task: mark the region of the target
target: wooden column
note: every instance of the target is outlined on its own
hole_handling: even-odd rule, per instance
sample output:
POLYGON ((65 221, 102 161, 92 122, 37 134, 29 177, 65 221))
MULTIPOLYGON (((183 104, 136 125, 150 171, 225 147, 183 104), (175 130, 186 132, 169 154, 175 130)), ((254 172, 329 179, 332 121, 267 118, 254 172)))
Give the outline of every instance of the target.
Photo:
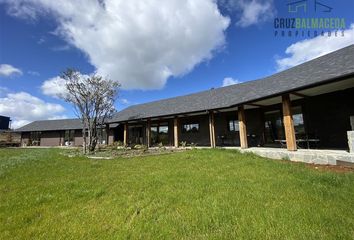
POLYGON ((146 129, 146 144, 148 148, 151 146, 151 123, 150 119, 147 120, 146 129))
POLYGON ((215 148, 216 147, 215 134, 214 117, 214 113, 211 111, 209 114, 209 124, 210 140, 210 144, 212 148, 215 148))
POLYGON ((238 109, 238 116, 239 126, 240 142, 241 148, 246 149, 244 148, 248 148, 247 132, 246 125, 246 120, 245 115, 244 106, 239 106, 238 109))
POLYGON ((296 151, 297 149, 295 133, 293 118, 291 107, 291 103, 290 99, 289 94, 287 94, 282 96, 282 97, 283 119, 285 131, 285 133, 287 148, 290 151, 296 151))
POLYGON ((176 148, 179 147, 179 142, 178 127, 178 119, 176 116, 174 119, 174 145, 176 148))
POLYGON ((126 122, 124 125, 124 142, 123 140, 124 145, 127 145, 128 143, 128 125, 126 122))

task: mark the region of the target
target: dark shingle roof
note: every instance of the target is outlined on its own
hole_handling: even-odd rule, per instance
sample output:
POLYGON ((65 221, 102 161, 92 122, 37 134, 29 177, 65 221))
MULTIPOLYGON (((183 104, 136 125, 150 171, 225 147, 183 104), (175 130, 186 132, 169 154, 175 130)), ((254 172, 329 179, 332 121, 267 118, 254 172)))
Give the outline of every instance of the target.
POLYGON ((322 83, 342 76, 351 75, 354 73, 354 44, 331 53, 302 64, 292 68, 265 78, 257 80, 206 91, 184 96, 176 97, 129 107, 115 114, 109 122, 120 122, 130 120, 179 114, 209 110, 229 107, 255 100, 279 94, 304 87, 322 83))
POLYGON ((47 120, 35 121, 24 126, 15 130, 18 132, 39 131, 62 130, 71 130, 82 129, 82 124, 80 119, 62 119, 60 120, 47 120))

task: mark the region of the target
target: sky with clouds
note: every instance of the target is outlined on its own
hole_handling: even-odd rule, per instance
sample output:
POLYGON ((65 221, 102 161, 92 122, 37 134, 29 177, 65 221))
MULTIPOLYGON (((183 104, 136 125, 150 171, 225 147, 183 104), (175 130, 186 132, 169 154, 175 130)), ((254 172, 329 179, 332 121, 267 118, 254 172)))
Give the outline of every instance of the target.
POLYGON ((274 35, 274 18, 300 17, 296 13, 289 13, 287 3, 292 1, 274 0, 136 0, 132 1, 116 0, 16 0, 0 0, 0 115, 11 116, 14 129, 35 120, 74 117, 73 108, 58 97, 65 91, 60 73, 68 67, 79 69, 84 74, 98 73, 123 84, 115 107, 120 110, 130 105, 192 93, 212 88, 226 86, 264 77, 286 69, 343 47, 354 43, 354 14, 349 10, 354 8, 354 1, 345 1, 325 0, 321 1, 334 8, 329 14, 309 11, 301 17, 334 17, 345 18, 346 27, 344 36, 301 36, 283 37, 274 35))

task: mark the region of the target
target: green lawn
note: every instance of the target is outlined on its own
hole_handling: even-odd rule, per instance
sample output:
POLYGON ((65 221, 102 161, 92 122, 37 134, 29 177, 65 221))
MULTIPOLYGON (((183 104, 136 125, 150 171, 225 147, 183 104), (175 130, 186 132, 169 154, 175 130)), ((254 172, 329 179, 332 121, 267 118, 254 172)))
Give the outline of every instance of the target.
POLYGON ((266 159, 230 150, 194 150, 166 155, 108 160, 91 160, 81 157, 68 158, 59 153, 65 150, 51 149, 0 149, 0 239, 246 239, 354 239, 354 173, 337 173, 315 170, 304 165, 266 159))

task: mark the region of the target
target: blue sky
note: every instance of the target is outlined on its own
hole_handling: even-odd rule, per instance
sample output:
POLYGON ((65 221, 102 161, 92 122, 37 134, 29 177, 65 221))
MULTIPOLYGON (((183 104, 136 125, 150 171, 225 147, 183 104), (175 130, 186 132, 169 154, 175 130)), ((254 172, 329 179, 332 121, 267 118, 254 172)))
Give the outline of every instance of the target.
POLYGON ((314 0, 308 0, 306 13, 299 9, 297 13, 289 13, 287 4, 293 1, 249 0, 199 0, 189 1, 173 0, 161 2, 153 0, 119 1, 54 1, 44 0, 14 1, 0 0, 0 114, 10 116, 13 120, 13 128, 35 120, 74 117, 73 108, 55 95, 64 89, 58 75, 68 67, 75 67, 85 74, 89 74, 95 71, 123 84, 115 107, 120 110, 134 104, 187 94, 235 83, 258 79, 354 43, 354 29, 351 25, 354 21, 354 1, 343 1, 325 0, 319 1, 333 8, 330 12, 314 11, 314 0), (299 18, 344 18, 347 26, 343 36, 303 36, 282 37, 274 35, 274 18, 299 18))

